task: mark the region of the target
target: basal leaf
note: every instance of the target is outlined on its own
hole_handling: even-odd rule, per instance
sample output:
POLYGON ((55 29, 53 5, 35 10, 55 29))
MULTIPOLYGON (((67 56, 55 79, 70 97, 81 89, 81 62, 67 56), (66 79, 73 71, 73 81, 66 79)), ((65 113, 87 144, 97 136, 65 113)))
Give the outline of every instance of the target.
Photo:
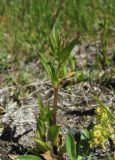
POLYGON ((42 160, 42 159, 36 156, 30 155, 22 155, 24 156, 19 156, 14 160, 42 160))
POLYGON ((45 142, 41 140, 36 138, 35 141, 37 146, 40 151, 45 152, 49 150, 50 152, 52 149, 49 143, 47 142, 45 142))
POLYGON ((46 126, 44 122, 39 119, 37 121, 37 131, 39 132, 40 138, 43 138, 45 136, 46 130, 46 126))
POLYGON ((77 158, 76 151, 76 145, 74 139, 72 135, 68 134, 66 138, 66 147, 67 153, 70 159, 71 160, 76 160, 77 159, 76 156, 77 158))
POLYGON ((38 98, 38 104, 39 110, 41 115, 43 115, 44 109, 44 105, 40 96, 38 98))
POLYGON ((52 120, 52 114, 53 110, 52 110, 48 107, 44 108, 46 109, 44 113, 45 113, 44 116, 44 120, 48 122, 47 123, 49 126, 52 120))
POLYGON ((58 141, 58 137, 60 129, 60 126, 58 125, 54 125, 50 127, 48 131, 48 138, 54 146, 55 145, 56 145, 58 141))
POLYGON ((48 122, 48 124, 52 114, 52 112, 48 106, 46 106, 45 108, 44 106, 43 114, 41 114, 39 115, 39 119, 43 121, 44 122, 48 122))

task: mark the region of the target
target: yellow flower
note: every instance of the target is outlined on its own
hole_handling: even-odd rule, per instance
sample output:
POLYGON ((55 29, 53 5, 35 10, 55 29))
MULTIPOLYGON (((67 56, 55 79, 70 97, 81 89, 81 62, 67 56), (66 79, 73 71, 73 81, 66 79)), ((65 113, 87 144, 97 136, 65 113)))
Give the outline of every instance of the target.
POLYGON ((112 125, 112 121, 109 114, 106 109, 101 106, 99 106, 98 108, 97 106, 96 112, 97 116, 96 114, 96 124, 93 128, 91 132, 91 136, 90 147, 94 146, 95 145, 101 145, 103 147, 105 142, 109 139, 107 138, 114 137, 114 127, 112 125))
POLYGON ((99 137, 94 139, 94 144, 97 145, 101 144, 102 142, 101 138, 99 137))
POLYGON ((102 144, 104 140, 103 136, 103 132, 102 127, 99 123, 98 125, 94 125, 96 126, 92 129, 91 135, 92 139, 90 142, 90 146, 102 144))
POLYGON ((98 114, 102 113, 102 106, 101 108, 100 106, 96 108, 96 113, 98 114))

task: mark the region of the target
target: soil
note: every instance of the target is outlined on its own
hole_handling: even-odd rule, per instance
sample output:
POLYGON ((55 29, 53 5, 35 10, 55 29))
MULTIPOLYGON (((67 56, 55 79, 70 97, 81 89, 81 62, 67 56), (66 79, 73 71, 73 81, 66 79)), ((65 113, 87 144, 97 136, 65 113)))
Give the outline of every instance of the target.
MULTIPOLYGON (((0 120, 3 126, 0 131, 0 160, 10 160, 10 155, 20 155, 24 154, 29 150, 33 148, 35 144, 34 145, 33 137, 35 136, 36 128, 36 118, 39 114, 39 110, 37 106, 37 99, 38 95, 41 95, 43 100, 46 105, 52 105, 53 93, 50 83, 47 77, 43 71, 41 65, 36 61, 21 64, 20 69, 34 71, 33 75, 37 74, 42 78, 34 77, 33 81, 27 85, 21 85, 17 83, 17 82, 8 86, 2 86, 0 90, 0 105, 6 110, 0 114, 0 120)), ((99 77, 95 74, 96 70, 94 66, 96 62, 95 62, 97 50, 101 47, 99 42, 93 43, 86 43, 76 47, 72 50, 76 58, 76 65, 77 71, 82 71, 86 78, 80 81, 74 79, 70 79, 66 80, 60 89, 59 94, 59 108, 57 112, 58 116, 58 123, 62 125, 62 133, 64 136, 67 132, 71 132, 74 136, 77 141, 79 136, 83 129, 88 127, 92 125, 95 121, 95 109, 98 105, 91 96, 95 93, 98 95, 105 105, 109 107, 109 109, 115 114, 115 91, 114 93, 115 85, 115 75, 112 75, 109 79, 104 76, 105 74, 104 70, 98 69, 99 77), (87 78, 90 71, 95 73, 92 77, 91 81, 87 78)), ((112 145, 110 141, 108 141, 106 151, 98 147, 95 148, 90 151, 93 157, 93 160, 99 160, 108 159, 108 155, 112 156, 115 146, 112 145)), ((115 67, 114 54, 112 48, 108 48, 108 56, 112 58, 112 67, 115 67)), ((111 69, 111 65, 107 70, 109 72, 111 69)), ((11 69, 10 71, 6 71, 11 74, 11 69)), ((4 77, 4 73, 2 73, 2 77, 4 77)), ((1 79, 2 83, 5 79, 1 79)))

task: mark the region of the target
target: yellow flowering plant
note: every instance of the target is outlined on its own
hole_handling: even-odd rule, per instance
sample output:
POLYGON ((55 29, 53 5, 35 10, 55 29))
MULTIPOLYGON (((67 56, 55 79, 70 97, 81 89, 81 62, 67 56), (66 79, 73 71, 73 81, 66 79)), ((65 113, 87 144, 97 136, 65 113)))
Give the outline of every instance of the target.
POLYGON ((91 136, 90 145, 90 147, 96 146, 94 145, 99 145, 103 147, 104 148, 105 148, 105 144, 108 140, 110 137, 113 141, 115 137, 115 129, 113 125, 114 119, 115 121, 115 116, 112 114, 108 108, 109 107, 104 106, 104 104, 97 98, 95 99, 98 101, 99 105, 96 109, 96 123, 90 132, 91 136))

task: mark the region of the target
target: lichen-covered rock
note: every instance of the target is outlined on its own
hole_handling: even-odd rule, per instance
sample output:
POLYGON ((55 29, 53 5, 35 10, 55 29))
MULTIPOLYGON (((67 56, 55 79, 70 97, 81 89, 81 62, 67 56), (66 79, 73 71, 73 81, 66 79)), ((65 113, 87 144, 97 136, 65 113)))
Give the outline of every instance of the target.
POLYGON ((11 132, 13 132, 13 136, 12 139, 18 137, 20 137, 18 141, 19 144, 21 144, 26 147, 29 147, 33 145, 33 137, 35 136, 36 126, 36 118, 35 116, 33 107, 37 107, 35 106, 31 106, 27 105, 19 107, 17 107, 16 103, 11 103, 13 104, 9 106, 11 106, 11 111, 10 108, 6 114, 2 116, 2 122, 4 127, 10 126, 12 130, 11 132))

